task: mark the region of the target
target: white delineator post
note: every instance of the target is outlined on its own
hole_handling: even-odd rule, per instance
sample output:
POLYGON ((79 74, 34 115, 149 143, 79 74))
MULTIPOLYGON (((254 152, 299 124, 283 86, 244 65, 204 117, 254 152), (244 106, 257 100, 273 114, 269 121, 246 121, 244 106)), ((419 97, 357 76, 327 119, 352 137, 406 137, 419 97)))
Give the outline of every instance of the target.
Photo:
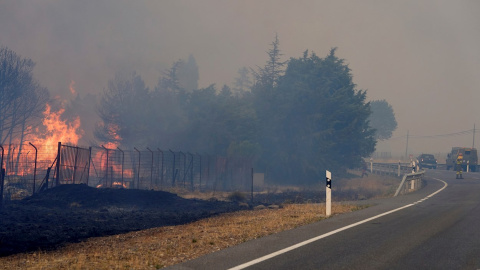
POLYGON ((327 170, 326 173, 326 215, 327 217, 331 215, 331 172, 327 170))

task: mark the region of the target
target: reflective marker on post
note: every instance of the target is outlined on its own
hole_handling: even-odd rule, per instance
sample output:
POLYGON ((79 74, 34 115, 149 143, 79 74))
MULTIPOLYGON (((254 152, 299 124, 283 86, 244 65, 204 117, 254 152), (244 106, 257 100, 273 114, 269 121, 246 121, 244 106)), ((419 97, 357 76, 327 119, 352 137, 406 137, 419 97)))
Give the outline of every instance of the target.
POLYGON ((331 215, 331 172, 327 170, 326 173, 326 215, 327 217, 331 215))

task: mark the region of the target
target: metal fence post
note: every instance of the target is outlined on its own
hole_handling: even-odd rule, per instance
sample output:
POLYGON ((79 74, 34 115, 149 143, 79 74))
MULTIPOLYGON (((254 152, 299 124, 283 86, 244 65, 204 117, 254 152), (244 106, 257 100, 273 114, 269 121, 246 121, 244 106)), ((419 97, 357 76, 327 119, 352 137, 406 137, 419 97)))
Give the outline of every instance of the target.
POLYGON ((0 146, 1 150, 0 167, 0 208, 4 207, 3 206, 3 199, 4 183, 4 179, 5 171, 3 168, 4 150, 3 146, 1 144, 0 146))
POLYGON ((197 154, 199 157, 199 190, 201 190, 202 174, 202 159, 201 155, 197 153, 197 154))
POLYGON ((183 173, 184 171, 183 180, 183 185, 185 189, 185 185, 186 169, 186 156, 182 151, 178 152, 183 156, 183 173))
POLYGON ((154 188, 153 187, 153 175, 154 159, 154 154, 152 150, 150 150, 147 146, 147 151, 148 149, 151 153, 151 178, 150 189, 154 188))
POLYGON ((172 153, 173 157, 173 161, 172 174, 172 187, 175 186, 175 175, 176 177, 175 170, 175 153, 171 150, 170 149, 168 150, 172 153))
POLYGON ((78 156, 79 148, 78 146, 74 148, 76 149, 74 164, 74 170, 72 180, 73 184, 75 184, 75 180, 77 169, 77 164, 78 156))
POLYGON ((138 166, 137 175, 138 176, 137 183, 137 189, 140 189, 140 170, 141 154, 139 150, 134 147, 134 149, 138 152, 139 156, 138 166))
POLYGON ((122 154, 122 162, 121 173, 121 177, 122 187, 126 186, 124 184, 124 151, 122 150, 118 147, 117 148, 122 154))
POLYGON ((163 151, 158 148, 157 148, 158 150, 161 154, 161 177, 160 186, 163 186, 163 179, 164 163, 164 156, 163 151))
POLYGON ((61 157, 61 142, 58 142, 57 162, 56 167, 56 181, 55 185, 58 186, 60 185, 60 175, 61 157))
MULTIPOLYGON (((106 151, 106 156, 107 154, 106 161, 105 177, 106 179, 106 186, 108 186, 108 178, 109 162, 109 148, 108 150, 105 146, 101 145, 106 151)), ((110 187, 112 187, 112 183, 111 182, 110 187)))
POLYGON ((89 153, 88 164, 87 175, 87 179, 86 183, 88 187, 89 184, 89 179, 90 169, 91 159, 91 155, 92 147, 89 147, 89 153))
POLYGON ((38 151, 36 147, 30 142, 29 143, 35 150, 35 155, 34 168, 33 185, 33 193, 31 194, 35 194, 36 184, 36 177, 37 161, 37 155, 38 151))

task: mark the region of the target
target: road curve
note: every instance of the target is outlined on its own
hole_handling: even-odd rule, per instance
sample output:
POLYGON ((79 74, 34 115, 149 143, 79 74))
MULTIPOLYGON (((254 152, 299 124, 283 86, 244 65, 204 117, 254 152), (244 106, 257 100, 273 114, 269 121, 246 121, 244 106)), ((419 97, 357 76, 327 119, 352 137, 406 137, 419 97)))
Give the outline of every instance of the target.
POLYGON ((420 190, 409 194, 392 198, 367 201, 374 206, 359 211, 335 216, 316 223, 244 243, 240 245, 207 255, 200 258, 170 267, 168 269, 350 269, 480 269, 480 173, 464 173, 464 179, 455 179, 455 172, 440 170, 428 170, 425 178, 426 186, 420 190))

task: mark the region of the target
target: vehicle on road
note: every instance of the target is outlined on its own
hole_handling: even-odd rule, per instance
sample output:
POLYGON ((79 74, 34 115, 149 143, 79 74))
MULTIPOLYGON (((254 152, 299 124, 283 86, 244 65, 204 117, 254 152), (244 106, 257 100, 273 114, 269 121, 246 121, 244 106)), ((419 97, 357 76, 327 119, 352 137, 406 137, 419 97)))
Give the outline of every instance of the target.
POLYGON ((433 154, 422 154, 417 157, 418 163, 418 167, 419 165, 420 169, 424 168, 435 169, 437 168, 437 160, 434 156, 433 154))
POLYGON ((476 148, 458 147, 453 147, 451 151, 447 156, 446 163, 446 169, 449 170, 450 168, 455 169, 457 157, 460 153, 463 157, 462 166, 462 171, 467 171, 468 167, 468 171, 472 171, 473 172, 477 171, 478 163, 478 159, 477 150, 476 148))

